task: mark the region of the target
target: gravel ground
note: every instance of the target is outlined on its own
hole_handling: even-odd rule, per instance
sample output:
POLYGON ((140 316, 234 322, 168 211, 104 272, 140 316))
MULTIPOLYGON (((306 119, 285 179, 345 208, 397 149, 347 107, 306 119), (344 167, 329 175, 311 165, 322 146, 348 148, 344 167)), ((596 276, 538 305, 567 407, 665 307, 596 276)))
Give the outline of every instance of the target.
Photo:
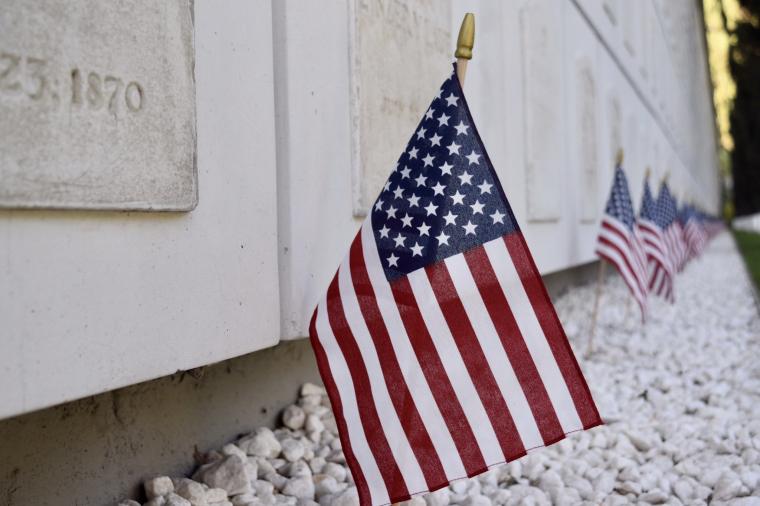
MULTIPOLYGON (((760 369, 755 348, 760 342, 760 321, 748 278, 729 233, 716 238, 702 257, 690 264, 678 279, 676 305, 654 304, 647 325, 641 326, 634 304, 629 304, 625 287, 616 275, 605 283, 594 354, 580 360, 606 425, 581 433, 475 478, 454 483, 451 487, 407 502, 414 506, 458 504, 469 506, 576 504, 715 504, 760 505, 760 369)), ((357 506, 358 498, 337 439, 334 419, 321 386, 304 385, 298 403, 283 410, 283 427, 272 431, 263 427, 217 451, 210 452, 191 479, 160 477, 144 482, 150 506, 302 506, 357 506)), ((558 300, 557 309, 578 355, 585 351, 594 285, 573 289, 558 300)), ((136 501, 123 501, 120 506, 140 506, 136 501)))

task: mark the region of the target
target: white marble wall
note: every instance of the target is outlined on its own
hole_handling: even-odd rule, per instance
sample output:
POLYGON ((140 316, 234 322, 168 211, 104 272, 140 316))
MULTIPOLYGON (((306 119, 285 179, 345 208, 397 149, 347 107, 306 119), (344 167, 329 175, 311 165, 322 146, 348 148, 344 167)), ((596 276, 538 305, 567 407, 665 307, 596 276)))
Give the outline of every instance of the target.
POLYGON ((623 146, 634 198, 639 200, 644 167, 651 166, 655 183, 667 170, 677 195, 690 197, 710 211, 717 211, 719 197, 714 129, 698 3, 687 0, 550 0, 413 2, 398 0, 266 0, 223 3, 195 0, 195 20, 198 139, 199 205, 191 214, 0 212, 0 322, 0 385, 0 418, 234 356, 306 335, 309 318, 360 224, 363 207, 372 199, 449 67, 459 23, 466 10, 476 14, 476 42, 465 89, 478 127, 541 271, 545 274, 591 261, 600 215, 611 180, 614 151, 623 146))

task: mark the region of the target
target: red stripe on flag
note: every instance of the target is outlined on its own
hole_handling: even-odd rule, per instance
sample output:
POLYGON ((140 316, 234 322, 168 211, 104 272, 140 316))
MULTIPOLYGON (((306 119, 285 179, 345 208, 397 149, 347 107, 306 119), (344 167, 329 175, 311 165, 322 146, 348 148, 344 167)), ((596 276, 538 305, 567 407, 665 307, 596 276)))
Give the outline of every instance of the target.
POLYGON ((584 428, 586 429, 603 424, 588 387, 562 327, 544 286, 521 232, 517 231, 504 236, 504 241, 532 306, 564 379, 584 428))
POLYGON ((482 348, 444 262, 438 262, 427 266, 425 270, 440 307, 465 365, 482 402, 507 462, 527 454, 508 407, 482 349, 482 348))
POLYGON ((364 261, 362 240, 360 233, 352 244, 349 255, 352 282, 362 314, 370 333, 382 368, 386 385, 401 424, 424 475, 428 487, 432 490, 448 483, 442 464, 405 381, 389 335, 376 300, 375 293, 369 278, 364 261))
POLYGON ((468 476, 473 476, 486 470, 487 466, 472 429, 455 393, 419 309, 410 284, 406 277, 401 277, 391 283, 392 292, 404 326, 410 337, 410 341, 434 398, 445 421, 459 454, 468 476))
POLYGON ((336 274, 328 289, 326 299, 327 312, 330 325, 349 369, 356 393, 356 398, 362 424, 368 443, 384 481, 390 497, 393 502, 408 500, 410 495, 405 482, 388 443, 379 418, 373 398, 368 374, 360 351, 346 320, 340 294, 336 274))
POLYGON ((330 368, 326 353, 320 341, 316 331, 316 321, 319 306, 314 312, 309 327, 310 340, 314 351, 318 367, 330 400, 337 426, 342 449, 358 491, 360 504, 371 504, 371 497, 366 479, 352 449, 346 422, 344 417, 341 399, 330 368))
POLYGON ((564 433, 553 406, 507 299, 501 287, 488 257, 483 247, 479 246, 464 253, 465 259, 511 364, 526 397, 545 444, 549 445, 564 438, 564 433))

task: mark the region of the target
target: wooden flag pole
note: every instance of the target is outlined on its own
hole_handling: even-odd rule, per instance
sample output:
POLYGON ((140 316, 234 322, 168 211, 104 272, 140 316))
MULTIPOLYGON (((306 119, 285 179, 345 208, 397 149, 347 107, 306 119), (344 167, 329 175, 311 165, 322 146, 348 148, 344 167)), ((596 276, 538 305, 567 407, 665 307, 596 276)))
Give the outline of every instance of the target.
MULTIPOLYGON (((589 332, 588 344, 586 352, 586 356, 590 356, 593 351, 593 342, 597 323, 600 300, 601 298, 606 268, 606 261, 600 258, 594 307, 593 309, 591 323, 591 328, 589 332)), ((623 164, 624 153, 622 148, 619 148, 616 154, 615 161, 615 168, 623 164)))
POLYGON ((457 43, 457 47, 455 52, 456 62, 456 72, 462 88, 464 87, 464 84, 468 61, 472 58, 472 50, 474 45, 475 27, 474 15, 471 13, 466 13, 462 22, 458 36, 457 43))
POLYGON ((602 293, 602 288, 604 281, 607 263, 604 259, 600 259, 599 264, 597 284, 596 288, 595 301, 592 315, 591 326, 586 353, 587 357, 591 355, 593 351, 593 343, 597 320, 600 301, 602 293))

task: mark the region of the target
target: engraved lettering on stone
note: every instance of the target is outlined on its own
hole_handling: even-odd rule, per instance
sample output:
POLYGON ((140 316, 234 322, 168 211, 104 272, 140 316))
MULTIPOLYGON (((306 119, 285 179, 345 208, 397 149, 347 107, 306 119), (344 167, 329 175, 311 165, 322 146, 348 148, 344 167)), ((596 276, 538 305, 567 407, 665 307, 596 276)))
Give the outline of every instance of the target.
POLYGON ((557 221, 560 217, 559 178, 562 162, 560 149, 548 149, 548 146, 562 145, 562 91, 560 86, 562 81, 561 39, 562 29, 560 15, 562 9, 558 1, 535 0, 528 3, 520 12, 524 73, 525 139, 528 221, 557 221))
POLYGON ((73 0, 64 4, 56 0, 5 0, 0 21, 0 207, 144 210, 190 210, 197 204, 197 179, 195 163, 195 96, 193 71, 192 16, 190 0, 125 0, 117 4, 95 0, 73 0))
POLYGON ((451 18, 449 2, 430 0, 407 2, 399 0, 352 0, 353 37, 351 43, 352 100, 354 187, 354 215, 362 216, 375 199, 390 171, 394 169, 400 149, 407 141, 409 132, 415 128, 440 83, 442 77, 449 72, 451 57, 451 18))
POLYGON ((577 81, 576 87, 580 140, 578 144, 579 156, 579 163, 581 174, 581 186, 586 197, 581 199, 581 210, 580 217, 582 222, 592 222, 596 220, 598 205, 594 198, 588 198, 588 195, 596 195, 598 166, 597 151, 596 104, 596 84, 591 66, 588 61, 584 60, 578 64, 577 81))
POLYGON ((47 59, 26 56, 0 50, 0 95, 21 96, 33 101, 49 101, 54 108, 77 106, 83 104, 85 96, 89 111, 103 109, 115 115, 128 111, 137 112, 142 108, 144 92, 142 86, 134 81, 128 83, 125 88, 123 78, 110 75, 102 76, 96 72, 86 73, 87 77, 86 83, 82 78, 83 73, 78 67, 59 75, 51 74, 47 59))
POLYGON ((615 157, 618 149, 623 148, 622 140, 621 125, 622 121, 620 103, 616 97, 612 96, 610 99, 610 110, 609 115, 610 127, 610 150, 609 163, 614 163, 615 157))
POLYGON ((629 54, 636 55, 635 40, 636 33, 635 26, 638 20, 638 4, 634 1, 623 2, 623 14, 622 18, 623 30, 623 37, 624 45, 629 54))
POLYGON ((618 9, 617 0, 604 0, 603 5, 603 9, 609 20, 613 25, 617 24, 618 13, 618 9))

